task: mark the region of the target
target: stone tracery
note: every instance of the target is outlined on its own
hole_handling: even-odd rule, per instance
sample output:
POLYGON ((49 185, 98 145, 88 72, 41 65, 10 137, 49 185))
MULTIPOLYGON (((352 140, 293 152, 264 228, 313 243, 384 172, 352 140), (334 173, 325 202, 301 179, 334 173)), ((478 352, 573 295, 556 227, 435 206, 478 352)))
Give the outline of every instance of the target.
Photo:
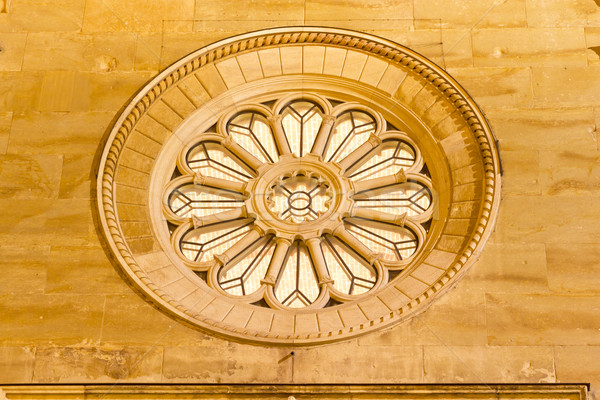
POLYGON ((185 161, 164 192, 166 215, 176 227, 172 229, 172 242, 177 253, 215 289, 248 302, 255 302, 262 298, 273 308, 321 308, 328 304, 349 301, 388 282, 390 270, 401 270, 417 251, 427 235, 423 223, 430 221, 433 204, 431 179, 423 171, 424 164, 419 150, 403 132, 387 128, 387 123, 379 113, 361 104, 343 103, 334 107, 328 99, 314 94, 292 93, 280 100, 270 109, 263 104, 247 105, 233 115, 225 115, 218 124, 216 133, 200 135, 196 143, 184 148, 178 158, 185 161))

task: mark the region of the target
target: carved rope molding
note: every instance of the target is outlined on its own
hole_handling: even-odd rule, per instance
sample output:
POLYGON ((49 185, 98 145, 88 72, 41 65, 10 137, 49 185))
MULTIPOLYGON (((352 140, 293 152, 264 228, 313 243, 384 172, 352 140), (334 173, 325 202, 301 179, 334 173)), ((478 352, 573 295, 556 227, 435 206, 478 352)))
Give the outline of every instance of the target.
MULTIPOLYGON (((496 147, 489 126, 474 103, 455 81, 434 64, 408 49, 380 38, 346 30, 323 28, 298 27, 294 28, 276 28, 248 34, 218 42, 193 53, 173 65, 160 74, 141 91, 136 102, 129 105, 115 124, 100 164, 98 187, 100 215, 108 241, 117 252, 117 257, 135 276, 138 285, 146 286, 172 308, 203 323, 202 326, 228 336, 251 338, 256 337, 258 341, 287 344, 332 341, 353 336, 369 327, 382 327, 390 325, 393 321, 405 319, 416 311, 418 305, 430 301, 434 294, 446 289, 457 280, 451 280, 458 272, 474 261, 491 230, 499 200, 499 164, 496 147), (127 139, 138 122, 167 89, 204 66, 244 51, 287 45, 312 44, 330 45, 360 51, 397 65, 406 71, 411 71, 423 78, 458 110, 468 125, 479 147, 483 163, 484 182, 483 200, 477 225, 469 243, 454 263, 435 283, 402 307, 367 323, 356 326, 346 326, 342 329, 331 332, 320 332, 311 338, 289 337, 284 338, 269 332, 235 332, 226 324, 208 319, 200 313, 195 313, 165 292, 150 279, 134 258, 121 230, 116 210, 114 191, 116 170, 127 139)), ((179 313, 174 312, 180 318, 189 319, 179 313)))

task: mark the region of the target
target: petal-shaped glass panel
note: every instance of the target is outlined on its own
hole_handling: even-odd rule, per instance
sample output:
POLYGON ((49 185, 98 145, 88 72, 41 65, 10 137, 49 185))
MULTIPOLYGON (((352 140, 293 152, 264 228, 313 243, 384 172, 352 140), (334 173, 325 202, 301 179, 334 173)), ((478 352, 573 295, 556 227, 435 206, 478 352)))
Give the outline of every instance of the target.
POLYGON ((310 152, 322 122, 321 110, 318 105, 307 101, 298 101, 290 104, 282 110, 282 125, 292 152, 297 156, 300 157, 310 152))
POLYGON ((169 195, 169 208, 178 216, 184 218, 189 218, 193 216, 201 217, 244 206, 244 201, 225 194, 219 194, 212 192, 208 192, 202 187, 197 185, 189 184, 178 187, 169 195))
POLYGON ((375 155, 367 159, 358 169, 354 171, 348 176, 350 179, 358 181, 368 179, 372 179, 397 173, 401 169, 406 169, 410 167, 414 164, 416 158, 414 149, 406 142, 394 139, 384 141, 382 145, 383 149, 380 154, 375 155))
POLYGON ((186 161, 189 167, 194 171, 203 175, 222 179, 246 182, 253 177, 240 165, 244 164, 239 160, 232 156, 222 148, 220 144, 213 142, 201 142, 192 148, 187 154, 186 161))
POLYGON ((337 119, 335 126, 330 136, 328 145, 325 152, 325 160, 328 162, 337 162, 341 160, 361 145, 366 142, 370 135, 376 131, 377 125, 374 118, 365 112, 356 110, 351 110, 341 114, 337 119))
POLYGON ((354 198, 356 208, 367 208, 391 214, 400 215, 406 213, 409 218, 423 213, 428 210, 432 202, 432 195, 430 189, 416 182, 407 182, 400 184, 368 192, 368 196, 355 195, 354 198))
POLYGON ((283 305, 294 308, 299 308, 308 306, 316 300, 320 292, 317 276, 310 256, 308 250, 304 244, 297 240, 289 250, 283 269, 281 270, 276 284, 275 291, 276 297, 283 305))
POLYGON ((390 224, 378 223, 366 223, 366 221, 357 222, 357 220, 350 221, 345 219, 346 229, 360 240, 368 247, 374 251, 382 255, 383 260, 388 261, 399 261, 404 260, 413 255, 417 248, 418 244, 418 239, 409 229, 390 224))
POLYGON ((268 163, 272 163, 278 161, 278 154, 276 145, 272 134, 270 125, 266 118, 261 114, 254 112, 242 112, 230 120, 227 125, 227 131, 239 145, 263 162, 268 163))
POLYGON ((203 262, 212 261, 214 255, 222 254, 249 231, 252 221, 242 220, 233 223, 227 223, 195 229, 190 231, 184 235, 180 242, 180 247, 181 251, 186 258, 195 262, 203 262))
POLYGON ((235 295, 242 296, 254 293, 261 287, 261 281, 265 276, 275 248, 275 242, 272 236, 267 236, 261 238, 256 242, 252 251, 241 258, 234 266, 223 272, 219 275, 219 282, 222 288, 229 293, 235 295))
POLYGON ((362 294, 368 291, 375 285, 377 277, 375 270, 345 245, 336 238, 330 235, 325 235, 323 239, 322 247, 327 268, 330 275, 334 282, 334 287, 339 291, 345 294, 354 295, 362 294))

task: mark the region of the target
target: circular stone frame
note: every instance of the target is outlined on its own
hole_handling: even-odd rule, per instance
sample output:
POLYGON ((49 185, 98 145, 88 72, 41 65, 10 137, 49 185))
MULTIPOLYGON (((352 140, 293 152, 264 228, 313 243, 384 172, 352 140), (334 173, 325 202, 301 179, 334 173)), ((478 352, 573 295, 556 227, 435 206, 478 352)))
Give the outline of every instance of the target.
POLYGON ((100 161, 97 186, 99 214, 103 233, 120 266, 133 285, 160 309, 190 325, 215 334, 253 343, 296 345, 320 344, 348 339, 396 324, 422 311, 444 291, 451 287, 476 259, 493 228, 500 199, 499 157, 491 130, 482 113, 463 88, 437 65, 405 47, 378 37, 348 30, 317 27, 287 27, 269 29, 225 39, 194 52, 167 68, 139 91, 114 124, 100 161), (172 173, 176 153, 168 154, 179 141, 179 150, 190 143, 183 133, 193 128, 194 122, 214 118, 216 113, 232 109, 252 93, 297 91, 299 87, 308 92, 322 88, 321 95, 336 87, 339 94, 346 90, 362 94, 363 102, 373 101, 384 108, 384 117, 395 116, 398 122, 405 116, 420 134, 408 135, 422 150, 426 164, 432 174, 445 179, 433 188, 438 190, 439 209, 429 232, 426 245, 398 277, 353 301, 331 307, 291 310, 280 310, 243 303, 213 289, 173 259, 165 245, 165 219, 159 227, 155 217, 160 214, 163 192, 155 187, 156 176, 172 173))

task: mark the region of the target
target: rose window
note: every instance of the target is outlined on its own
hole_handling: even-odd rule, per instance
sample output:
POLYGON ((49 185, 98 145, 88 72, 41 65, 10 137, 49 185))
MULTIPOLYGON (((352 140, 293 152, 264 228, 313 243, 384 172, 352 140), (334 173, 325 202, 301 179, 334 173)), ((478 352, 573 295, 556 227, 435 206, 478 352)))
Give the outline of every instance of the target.
POLYGON ((419 149, 410 137, 387 122, 379 112, 359 103, 344 102, 315 95, 291 94, 275 101, 239 106, 234 113, 224 114, 210 131, 197 133, 194 140, 181 150, 171 179, 164 192, 164 212, 168 222, 172 246, 183 262, 210 286, 223 294, 246 302, 276 308, 320 308, 351 301, 385 284, 403 271, 425 242, 433 208, 432 183, 419 149))

